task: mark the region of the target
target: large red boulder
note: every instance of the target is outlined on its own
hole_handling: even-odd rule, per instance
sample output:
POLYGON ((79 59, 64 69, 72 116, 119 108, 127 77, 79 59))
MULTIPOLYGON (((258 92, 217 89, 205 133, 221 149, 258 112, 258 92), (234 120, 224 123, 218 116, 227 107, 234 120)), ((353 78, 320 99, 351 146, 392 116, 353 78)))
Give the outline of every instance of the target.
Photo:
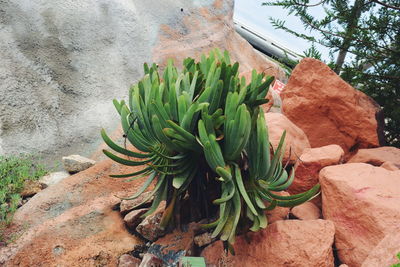
POLYGON ((298 220, 281 220, 270 225, 265 229, 255 233, 250 233, 244 236, 237 237, 234 246, 236 256, 224 254, 222 241, 217 241, 205 248, 202 254, 209 266, 251 267, 258 266, 281 267, 281 266, 290 267, 306 266, 313 267, 334 267, 332 248, 335 230, 332 222, 324 220, 308 220, 304 221, 298 220))
POLYGON ((288 83, 281 95, 283 102, 283 112, 288 118, 305 132, 309 140, 312 147, 319 147, 332 144, 337 144, 341 146, 346 153, 357 148, 363 148, 376 147, 380 144, 379 140, 382 133, 378 126, 377 116, 380 111, 380 107, 371 99, 363 93, 353 88, 332 71, 329 67, 320 61, 310 58, 304 58, 296 67, 293 71, 288 83))
POLYGON ((135 245, 142 242, 127 231, 122 216, 118 211, 113 209, 121 200, 115 196, 126 197, 136 191, 141 184, 142 180, 127 183, 120 179, 109 178, 109 173, 125 173, 132 172, 135 168, 124 167, 109 160, 105 160, 88 169, 63 180, 56 185, 48 187, 37 194, 16 212, 13 222, 13 229, 20 229, 14 235, 17 239, 7 247, 0 248, 0 266, 11 266, 116 266, 120 255, 132 250, 135 245))
POLYGON ((400 171, 391 171, 378 167, 363 163, 351 163, 327 167, 321 170, 320 175, 320 179, 322 194, 323 215, 325 219, 330 220, 334 222, 336 231, 335 238, 335 243, 340 260, 344 263, 355 267, 360 266, 374 248, 386 235, 394 234, 398 230, 400 219, 400 189, 399 185, 400 177, 400 171))

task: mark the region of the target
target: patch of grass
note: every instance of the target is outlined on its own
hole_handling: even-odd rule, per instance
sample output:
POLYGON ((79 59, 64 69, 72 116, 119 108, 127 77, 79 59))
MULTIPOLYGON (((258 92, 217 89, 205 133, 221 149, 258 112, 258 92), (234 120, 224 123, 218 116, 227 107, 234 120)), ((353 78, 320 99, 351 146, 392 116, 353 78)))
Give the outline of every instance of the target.
POLYGON ((48 172, 43 165, 34 163, 35 161, 34 157, 30 155, 19 155, 17 156, 0 156, 0 240, 1 238, 1 232, 3 228, 9 225, 21 199, 20 193, 24 186, 24 182, 27 180, 37 180, 48 172))

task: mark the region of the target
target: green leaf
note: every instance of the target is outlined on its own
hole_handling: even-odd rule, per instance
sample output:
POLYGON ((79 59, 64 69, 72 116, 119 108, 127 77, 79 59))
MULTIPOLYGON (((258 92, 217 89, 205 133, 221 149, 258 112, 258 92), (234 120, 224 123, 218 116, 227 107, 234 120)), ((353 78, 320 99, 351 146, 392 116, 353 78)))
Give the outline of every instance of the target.
POLYGON ((143 169, 142 170, 131 173, 126 174, 114 175, 109 175, 110 177, 115 178, 125 178, 135 176, 146 173, 147 172, 152 170, 152 168, 148 167, 143 169))
POLYGON ((143 161, 134 161, 121 158, 117 156, 106 150, 103 150, 103 152, 106 156, 115 161, 121 164, 129 166, 137 166, 144 165, 152 161, 151 159, 143 161))
POLYGON ((237 164, 236 166, 235 164, 235 175, 234 175, 236 183, 241 194, 247 206, 254 215, 256 215, 258 214, 254 206, 247 193, 247 191, 243 183, 242 177, 241 175, 241 171, 237 164))
POLYGON ((153 155, 151 154, 143 154, 134 152, 121 147, 114 143, 107 135, 104 129, 101 130, 101 135, 104 141, 110 148, 119 153, 123 154, 127 156, 139 158, 148 158, 153 155))

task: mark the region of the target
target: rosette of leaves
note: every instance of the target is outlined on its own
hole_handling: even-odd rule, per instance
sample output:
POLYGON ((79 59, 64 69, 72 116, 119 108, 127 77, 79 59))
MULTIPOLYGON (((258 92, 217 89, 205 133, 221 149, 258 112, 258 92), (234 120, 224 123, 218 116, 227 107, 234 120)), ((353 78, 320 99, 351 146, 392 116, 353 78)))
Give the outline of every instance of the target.
POLYGON ((150 66, 144 64, 144 77, 130 89, 128 102, 114 100, 114 104, 121 117, 121 122, 126 138, 136 148, 134 152, 116 144, 102 131, 102 137, 109 147, 123 156, 104 150, 105 155, 119 163, 130 166, 143 166, 141 170, 126 174, 110 175, 116 178, 129 178, 128 181, 145 177, 143 185, 130 199, 136 198, 153 185, 151 193, 148 198, 154 197, 151 207, 143 216, 147 216, 155 212, 161 201, 166 200, 166 207, 160 224, 164 227, 178 224, 181 212, 189 207, 191 220, 214 218, 216 220, 203 226, 212 229, 214 238, 218 236, 229 245, 233 244, 238 226, 255 231, 266 227, 268 223, 265 211, 273 209, 277 206, 290 207, 304 203, 316 195, 319 190, 319 184, 304 193, 284 197, 275 192, 288 189, 294 178, 294 169, 289 174, 282 163, 285 133, 282 136, 279 145, 275 151, 271 147, 263 111, 260 106, 267 102, 266 97, 268 89, 274 78, 253 70, 250 83, 238 74, 239 63, 232 64, 228 52, 222 53, 216 48, 206 58, 204 54, 199 62, 187 57, 183 62, 183 70, 179 71, 170 59, 161 76, 156 64, 150 66))

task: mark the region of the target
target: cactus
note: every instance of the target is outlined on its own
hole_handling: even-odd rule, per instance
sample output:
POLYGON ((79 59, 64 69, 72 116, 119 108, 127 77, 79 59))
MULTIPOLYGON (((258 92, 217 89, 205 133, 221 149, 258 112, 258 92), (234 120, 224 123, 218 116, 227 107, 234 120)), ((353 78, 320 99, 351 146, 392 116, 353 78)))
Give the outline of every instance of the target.
POLYGON ((130 89, 128 102, 114 100, 114 104, 121 117, 122 126, 126 137, 137 150, 132 151, 118 145, 111 140, 103 129, 101 134, 106 144, 112 149, 123 156, 104 150, 105 155, 119 163, 130 166, 143 166, 142 170, 127 174, 110 175, 111 177, 136 179, 146 177, 141 189, 129 198, 136 198, 154 184, 150 197, 155 196, 150 210, 142 216, 147 216, 156 210, 161 201, 166 200, 167 205, 161 221, 162 227, 177 225, 183 203, 191 203, 192 220, 215 218, 214 222, 202 226, 213 230, 212 237, 219 236, 231 249, 239 226, 254 231, 267 227, 268 222, 264 211, 273 209, 277 206, 290 207, 304 203, 316 195, 320 189, 318 184, 308 191, 297 195, 282 196, 273 192, 288 189, 294 178, 294 169, 288 173, 282 163, 285 133, 282 136, 279 145, 274 152, 270 145, 267 126, 260 105, 267 102, 266 97, 268 89, 274 78, 253 70, 250 83, 246 84, 246 79, 238 74, 239 63, 231 64, 228 51, 222 53, 216 48, 207 57, 203 55, 198 63, 190 57, 183 61, 183 70, 179 72, 170 59, 161 78, 156 64, 150 66, 144 64, 144 77, 130 89))

